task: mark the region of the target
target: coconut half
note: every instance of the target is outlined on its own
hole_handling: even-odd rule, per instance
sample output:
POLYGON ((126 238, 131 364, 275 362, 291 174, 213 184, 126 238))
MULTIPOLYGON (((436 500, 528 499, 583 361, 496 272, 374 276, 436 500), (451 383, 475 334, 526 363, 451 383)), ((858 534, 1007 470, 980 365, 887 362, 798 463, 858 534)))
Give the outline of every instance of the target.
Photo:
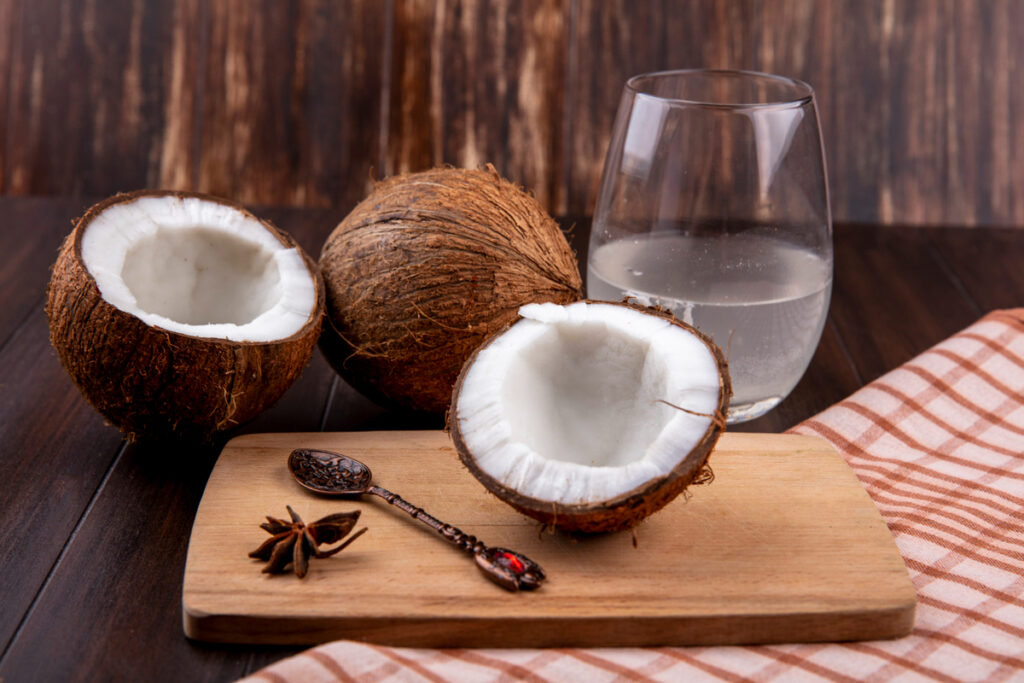
POLYGON ((272 404, 302 373, 319 335, 324 308, 324 287, 316 265, 287 234, 231 202, 203 195, 157 191, 144 191, 114 196, 90 208, 64 242, 54 268, 46 299, 51 339, 61 361, 88 400, 111 422, 131 436, 173 435, 189 438, 205 438, 248 421, 272 404))
POLYGON ((704 470, 706 461, 724 426, 724 415, 732 392, 726 362, 719 349, 708 337, 664 312, 629 304, 582 301, 568 305, 530 304, 519 309, 520 319, 485 343, 465 364, 454 393, 448 427, 463 463, 489 490, 520 511, 549 525, 570 531, 601 532, 630 528, 677 496, 704 470))

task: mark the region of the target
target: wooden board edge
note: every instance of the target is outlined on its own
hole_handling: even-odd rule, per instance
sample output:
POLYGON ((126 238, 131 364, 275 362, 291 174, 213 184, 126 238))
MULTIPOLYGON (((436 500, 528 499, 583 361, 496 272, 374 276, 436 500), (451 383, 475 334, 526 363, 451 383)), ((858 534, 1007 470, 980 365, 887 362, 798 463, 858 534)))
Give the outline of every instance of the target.
POLYGON ((890 640, 907 636, 913 627, 916 603, 915 599, 900 604, 868 612, 846 613, 833 612, 765 615, 721 615, 680 619, 673 617, 631 617, 629 630, 623 631, 620 617, 592 617, 573 620, 570 625, 560 620, 469 618, 454 620, 439 617, 426 619, 363 618, 356 622, 346 618, 260 617, 238 614, 203 614, 184 605, 184 633, 189 639, 214 643, 308 646, 339 640, 347 640, 399 647, 451 648, 666 647, 743 645, 890 640), (608 633, 616 630, 620 635, 612 646, 608 641, 608 633), (786 631, 786 639, 776 635, 786 631))
MULTIPOLYGON (((335 434, 357 435, 363 439, 393 439, 398 435, 402 438, 412 439, 447 434, 446 429, 428 430, 377 431, 347 432, 293 432, 253 433, 236 436, 227 441, 223 447, 220 455, 229 450, 256 448, 264 449, 268 447, 266 442, 268 437, 294 440, 298 443, 309 441, 321 441, 335 434)), ((748 442, 761 442, 758 447, 766 452, 796 452, 810 450, 825 450, 838 453, 835 447, 827 440, 819 436, 787 433, 781 434, 734 432, 726 432, 721 435, 715 448, 724 450, 743 449, 748 442), (771 437, 768 441, 769 446, 765 446, 762 440, 767 436, 771 437)))

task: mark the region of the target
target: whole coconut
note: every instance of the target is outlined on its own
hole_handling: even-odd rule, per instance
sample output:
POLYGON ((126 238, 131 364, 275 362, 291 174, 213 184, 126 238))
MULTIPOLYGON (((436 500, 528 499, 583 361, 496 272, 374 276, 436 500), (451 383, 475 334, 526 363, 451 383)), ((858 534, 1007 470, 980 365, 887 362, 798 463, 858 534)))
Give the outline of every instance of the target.
POLYGON ((327 320, 320 344, 330 364, 354 387, 377 402, 443 414, 450 404, 453 387, 463 363, 481 342, 516 318, 519 306, 533 302, 567 303, 581 298, 581 282, 575 257, 558 225, 533 198, 489 167, 481 170, 438 169, 386 179, 339 224, 326 241, 319 261, 327 292, 327 320))
POLYGON ((89 209, 64 242, 54 266, 46 301, 50 338, 60 360, 87 400, 106 418, 130 437, 167 438, 200 441, 249 421, 276 401, 301 374, 320 335, 325 294, 317 266, 288 235, 228 200, 195 194, 149 190, 114 196, 89 209))

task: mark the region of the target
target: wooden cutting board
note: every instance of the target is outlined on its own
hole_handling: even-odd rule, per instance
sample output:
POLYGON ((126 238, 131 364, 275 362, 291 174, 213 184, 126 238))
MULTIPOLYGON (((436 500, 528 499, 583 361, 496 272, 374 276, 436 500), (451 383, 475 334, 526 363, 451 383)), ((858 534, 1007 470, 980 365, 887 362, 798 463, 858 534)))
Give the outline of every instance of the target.
POLYGON ((227 444, 210 478, 192 532, 184 578, 184 632, 191 638, 216 642, 303 644, 345 638, 392 645, 446 647, 633 646, 829 641, 895 638, 910 632, 916 595, 890 532, 851 470, 825 440, 793 435, 725 434, 709 460, 717 477, 710 485, 693 487, 688 500, 680 498, 639 526, 635 538, 628 532, 586 539, 548 533, 491 495, 461 465, 445 432, 394 432, 257 434, 238 437, 227 444), (484 578, 470 558, 379 498, 329 499, 305 491, 290 478, 285 458, 297 446, 340 451, 364 461, 373 470, 375 482, 489 544, 519 550, 544 566, 548 581, 536 592, 508 593, 484 578), (359 509, 368 532, 335 557, 311 561, 307 577, 261 574, 262 563, 246 556, 268 536, 259 526, 265 515, 285 517, 288 503, 308 522, 332 512, 359 509))

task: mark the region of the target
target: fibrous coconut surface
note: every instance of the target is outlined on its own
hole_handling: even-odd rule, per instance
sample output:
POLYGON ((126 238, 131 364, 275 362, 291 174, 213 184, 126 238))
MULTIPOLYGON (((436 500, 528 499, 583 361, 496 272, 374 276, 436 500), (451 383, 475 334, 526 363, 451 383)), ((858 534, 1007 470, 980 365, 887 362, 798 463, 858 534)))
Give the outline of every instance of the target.
POLYGON ((280 397, 302 371, 319 336, 325 291, 316 266, 288 235, 232 202, 202 195, 157 191, 145 191, 115 196, 91 208, 77 223, 61 248, 46 295, 51 340, 63 364, 88 400, 110 421, 130 436, 171 436, 201 440, 252 419, 280 397))
POLYGON ((338 225, 326 242, 320 260, 327 288, 328 319, 321 345, 332 366, 360 391, 381 403, 436 413, 447 411, 453 386, 464 360, 490 335, 513 320, 520 305, 531 302, 569 302, 581 298, 581 282, 575 258, 558 225, 533 198, 489 168, 483 170, 439 169, 386 179, 338 225))

